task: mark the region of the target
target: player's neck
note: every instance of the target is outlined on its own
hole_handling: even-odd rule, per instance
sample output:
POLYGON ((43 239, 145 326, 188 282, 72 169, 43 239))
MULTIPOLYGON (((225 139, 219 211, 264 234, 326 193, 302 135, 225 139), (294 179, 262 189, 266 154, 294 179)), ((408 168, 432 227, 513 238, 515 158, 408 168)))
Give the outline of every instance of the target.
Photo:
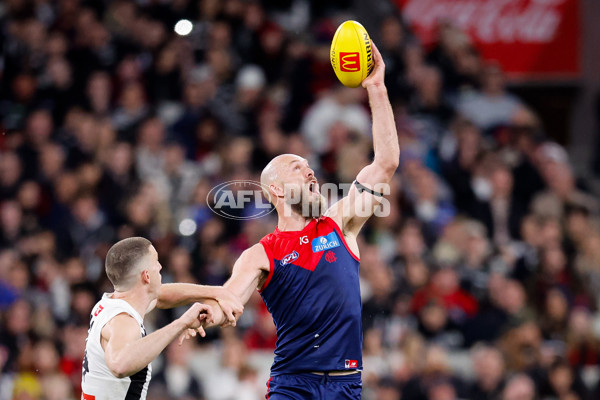
POLYGON ((299 231, 301 230, 312 221, 313 218, 307 218, 299 214, 293 212, 289 215, 279 215, 277 227, 279 231, 299 231))
POLYGON ((131 305, 140 315, 143 318, 150 305, 153 300, 141 287, 136 287, 130 290, 121 292, 116 290, 112 293, 111 297, 114 299, 120 299, 125 301, 131 305))

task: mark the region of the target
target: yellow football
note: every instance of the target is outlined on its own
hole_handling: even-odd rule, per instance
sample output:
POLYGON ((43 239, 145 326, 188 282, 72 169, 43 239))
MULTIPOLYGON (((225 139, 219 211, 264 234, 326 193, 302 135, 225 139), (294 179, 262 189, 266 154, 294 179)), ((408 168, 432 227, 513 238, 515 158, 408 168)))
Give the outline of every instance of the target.
POLYGON ((336 75, 342 84, 348 87, 354 88, 360 86, 362 82, 370 73, 374 65, 370 38, 364 27, 359 23, 352 20, 347 20, 338 27, 331 44, 330 57, 331 63, 336 75))

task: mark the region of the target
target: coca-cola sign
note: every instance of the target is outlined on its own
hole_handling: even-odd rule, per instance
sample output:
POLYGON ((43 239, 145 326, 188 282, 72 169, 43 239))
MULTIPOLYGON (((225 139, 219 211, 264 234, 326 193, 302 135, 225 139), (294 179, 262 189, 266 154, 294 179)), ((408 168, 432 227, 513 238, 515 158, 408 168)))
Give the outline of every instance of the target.
POLYGON ((427 47, 437 40, 437 28, 440 21, 449 20, 469 34, 484 58, 499 61, 509 75, 515 77, 538 78, 565 77, 575 77, 579 72, 579 7, 578 0, 397 0, 404 18, 427 47))

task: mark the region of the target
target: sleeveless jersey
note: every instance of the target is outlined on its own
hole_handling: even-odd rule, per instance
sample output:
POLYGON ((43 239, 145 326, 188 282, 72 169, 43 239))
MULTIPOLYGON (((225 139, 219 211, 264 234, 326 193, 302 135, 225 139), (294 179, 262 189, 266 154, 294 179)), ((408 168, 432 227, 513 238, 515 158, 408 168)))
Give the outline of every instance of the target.
POLYGON ((142 337, 146 335, 143 319, 135 309, 123 299, 111 299, 105 292, 102 299, 92 308, 90 326, 86 343, 85 354, 83 362, 82 381, 83 400, 145 400, 151 376, 151 364, 130 377, 118 378, 113 375, 106 364, 104 350, 101 345, 101 330, 111 319, 120 314, 125 313, 133 317, 140 324, 140 333, 142 337))
POLYGON ((338 225, 329 216, 313 220, 301 231, 275 231, 260 240, 270 261, 270 271, 260 293, 272 316, 277 329, 277 339, 274 362, 271 369, 271 375, 312 371, 326 371, 362 369, 362 344, 361 303, 359 281, 359 259, 350 251, 338 225))

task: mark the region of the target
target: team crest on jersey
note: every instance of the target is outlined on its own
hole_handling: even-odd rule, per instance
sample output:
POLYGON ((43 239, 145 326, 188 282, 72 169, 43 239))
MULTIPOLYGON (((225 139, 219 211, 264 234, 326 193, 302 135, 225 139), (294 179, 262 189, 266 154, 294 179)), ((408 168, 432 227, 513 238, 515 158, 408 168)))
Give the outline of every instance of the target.
POLYGON ((325 256, 325 260, 329 263, 331 263, 337 261, 337 259, 334 252, 332 251, 328 251, 325 256))
POLYGON ((319 252, 330 249, 340 246, 340 243, 337 237, 335 232, 331 232, 331 233, 325 236, 321 236, 313 239, 311 243, 313 252, 319 252))
POLYGON ((283 257, 281 261, 280 262, 281 266, 284 266, 290 263, 295 260, 299 257, 299 255, 297 251, 293 251, 293 252, 283 257))

